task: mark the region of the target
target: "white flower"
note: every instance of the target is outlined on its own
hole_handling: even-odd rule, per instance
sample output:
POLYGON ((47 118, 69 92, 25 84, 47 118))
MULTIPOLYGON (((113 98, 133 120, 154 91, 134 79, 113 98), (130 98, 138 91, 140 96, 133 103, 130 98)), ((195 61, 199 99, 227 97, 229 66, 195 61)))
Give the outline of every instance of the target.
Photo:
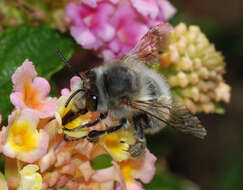
POLYGON ((37 172, 39 169, 40 168, 36 165, 30 164, 26 166, 20 171, 20 184, 17 190, 42 190, 42 176, 37 172))

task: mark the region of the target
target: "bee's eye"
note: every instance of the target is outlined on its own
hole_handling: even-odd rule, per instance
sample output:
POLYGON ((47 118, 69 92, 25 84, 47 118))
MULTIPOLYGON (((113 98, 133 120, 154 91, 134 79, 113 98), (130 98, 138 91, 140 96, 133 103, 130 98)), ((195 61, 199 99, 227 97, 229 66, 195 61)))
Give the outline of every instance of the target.
POLYGON ((97 109, 98 97, 95 95, 90 95, 87 99, 86 105, 88 110, 91 111, 96 111, 97 109))

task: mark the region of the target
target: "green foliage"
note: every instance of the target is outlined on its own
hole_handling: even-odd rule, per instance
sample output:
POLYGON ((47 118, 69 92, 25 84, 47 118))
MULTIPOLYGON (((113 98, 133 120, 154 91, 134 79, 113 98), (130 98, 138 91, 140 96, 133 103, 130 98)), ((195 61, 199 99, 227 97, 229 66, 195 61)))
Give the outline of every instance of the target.
POLYGON ((4 173, 5 157, 4 155, 0 153, 0 172, 4 173))
POLYGON ((10 113, 12 109, 9 97, 12 89, 11 76, 15 71, 23 62, 26 58, 33 62, 38 73, 38 75, 44 77, 48 79, 53 74, 61 69, 64 65, 56 53, 56 48, 59 48, 65 57, 69 58, 74 50, 74 42, 69 38, 60 34, 60 33, 55 30, 45 27, 41 27, 22 26, 18 27, 14 27, 4 31, 5 32, 0 33, 0 106, 0 112, 3 116, 3 119, 6 119, 8 114, 10 113))
POLYGON ((219 183, 216 183, 212 189, 229 190, 229 189, 234 190, 239 190, 243 188, 243 180, 242 182, 243 176, 243 155, 241 154, 242 155, 237 155, 237 157, 233 157, 235 158, 229 163, 225 169, 223 169, 221 177, 219 179, 219 183))
POLYGON ((197 190, 200 188, 196 185, 189 181, 174 175, 173 175, 166 171, 161 171, 156 174, 151 183, 147 184, 144 185, 145 189, 148 190, 197 190))
POLYGON ((225 112, 224 108, 218 103, 213 104, 215 105, 215 113, 223 115, 225 112))
POLYGON ((107 168, 111 166, 112 166, 112 162, 111 164, 112 159, 109 155, 105 154, 101 154, 103 155, 100 155, 96 157, 92 160, 92 167, 95 171, 96 170, 107 168))

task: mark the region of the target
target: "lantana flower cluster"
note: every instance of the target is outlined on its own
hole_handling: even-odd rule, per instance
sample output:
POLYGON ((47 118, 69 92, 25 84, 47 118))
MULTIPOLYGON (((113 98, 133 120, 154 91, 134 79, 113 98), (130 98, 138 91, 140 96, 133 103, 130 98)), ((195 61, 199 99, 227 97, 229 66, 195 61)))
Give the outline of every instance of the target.
POLYGON ((221 53, 215 49, 214 45, 210 43, 205 34, 201 32, 199 27, 192 25, 187 27, 183 22, 175 27, 171 34, 171 40, 167 51, 164 52, 161 56, 160 63, 155 63, 151 65, 151 67, 166 76, 176 99, 183 103, 193 113, 199 112, 212 113, 217 112, 218 103, 221 101, 229 103, 231 89, 229 85, 224 82, 223 75, 225 72, 225 65, 224 58, 221 53))
POLYGON ((50 86, 47 80, 38 76, 33 65, 29 60, 25 60, 22 66, 18 68, 12 77, 13 87, 13 91, 10 96, 10 100, 15 107, 8 119, 8 125, 2 127, 0 134, 0 151, 6 157, 5 173, 0 175, 0 190, 56 190, 61 189, 84 190, 112 190, 116 189, 141 190, 143 189, 141 182, 148 183, 152 180, 155 172, 155 165, 156 157, 146 149, 144 155, 136 159, 132 158, 128 152, 129 147, 135 143, 133 131, 129 129, 119 131, 113 134, 105 135, 99 139, 96 143, 92 143, 83 138, 89 131, 94 129, 99 130, 106 128, 106 126, 112 125, 112 121, 108 118, 104 123, 100 123, 91 128, 73 132, 63 131, 64 128, 72 129, 91 121, 97 118, 98 114, 89 112, 85 115, 81 115, 64 124, 63 119, 67 115, 72 107, 73 101, 66 107, 65 103, 70 95, 78 88, 81 82, 80 78, 76 77, 71 79, 71 90, 67 89, 62 89, 62 95, 59 99, 48 97, 50 90, 50 86), (93 165, 94 160, 101 155, 109 156, 112 160, 109 166, 97 169, 93 165))
POLYGON ((66 15, 72 20, 73 24, 70 28, 71 35, 72 35, 78 44, 82 45, 83 48, 93 50, 102 57, 106 61, 120 57, 127 53, 149 29, 151 27, 161 22, 167 21, 169 19, 175 14, 176 10, 167 0, 124 0, 120 1, 116 0, 83 0, 81 4, 70 2, 66 8, 66 15))

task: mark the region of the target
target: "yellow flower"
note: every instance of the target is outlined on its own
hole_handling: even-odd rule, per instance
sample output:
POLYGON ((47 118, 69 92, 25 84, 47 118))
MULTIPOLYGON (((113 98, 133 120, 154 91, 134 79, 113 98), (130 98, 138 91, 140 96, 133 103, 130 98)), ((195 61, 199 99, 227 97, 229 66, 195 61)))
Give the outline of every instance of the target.
POLYGON ((123 186, 123 179, 125 182, 127 190, 143 190, 142 184, 135 179, 137 179, 146 184, 150 182, 154 176, 155 174, 155 162, 157 159, 154 155, 150 153, 148 149, 147 150, 146 148, 144 156, 138 159, 130 159, 117 163, 113 162, 114 165, 121 174, 121 178, 119 182, 120 183, 120 187, 123 186))
MULTIPOLYGON (((73 129, 82 125, 89 122, 91 118, 91 114, 89 112, 86 114, 82 115, 82 114, 68 122, 64 124, 63 123, 63 119, 65 116, 71 112, 73 101, 70 102, 66 108, 65 105, 65 104, 68 98, 69 97, 63 96, 62 96, 58 99, 57 104, 56 110, 55 112, 55 116, 58 122, 60 129, 59 128, 59 133, 61 133, 63 132, 63 128, 72 129, 73 129)), ((89 128, 83 128, 82 130, 72 131, 64 131, 65 134, 72 137, 79 138, 87 135, 89 131, 89 128)))
POLYGON ((39 118, 35 111, 28 109, 18 110, 11 116, 14 121, 10 122, 5 135, 5 139, 3 139, 2 152, 7 156, 12 158, 16 158, 22 161, 31 163, 41 158, 46 152, 48 147, 49 137, 47 133, 43 130, 38 131, 37 126, 39 122, 39 118))
POLYGON ((104 147, 107 152, 113 157, 113 159, 119 162, 125 160, 127 160, 130 156, 129 149, 131 145, 135 144, 136 140, 133 134, 133 131, 129 129, 127 130, 122 130, 118 131, 115 133, 108 134, 103 136, 99 141, 104 147))
POLYGON ((39 166, 30 164, 26 166, 20 171, 20 184, 17 190, 42 190, 42 177, 37 171, 39 170, 39 166))

